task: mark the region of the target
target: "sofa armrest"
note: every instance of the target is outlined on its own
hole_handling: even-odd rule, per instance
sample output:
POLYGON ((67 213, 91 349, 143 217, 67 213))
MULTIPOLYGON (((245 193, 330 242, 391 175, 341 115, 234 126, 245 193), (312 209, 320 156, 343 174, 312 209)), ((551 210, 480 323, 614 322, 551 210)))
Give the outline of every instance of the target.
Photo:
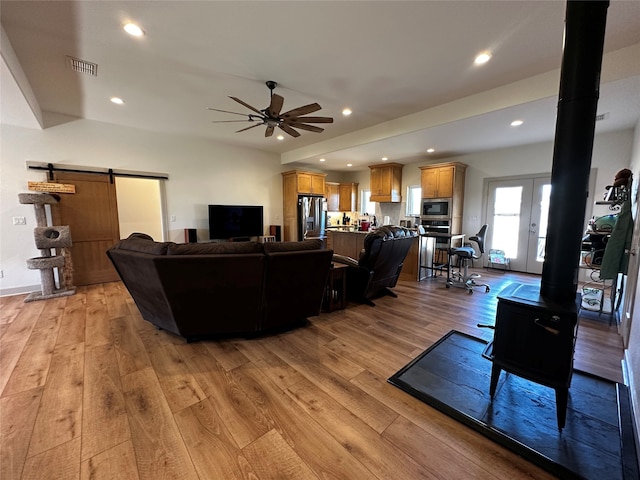
POLYGON ((333 254, 332 261, 338 263, 344 264, 350 266, 357 267, 359 266, 358 261, 350 257, 342 255, 337 254, 333 254))

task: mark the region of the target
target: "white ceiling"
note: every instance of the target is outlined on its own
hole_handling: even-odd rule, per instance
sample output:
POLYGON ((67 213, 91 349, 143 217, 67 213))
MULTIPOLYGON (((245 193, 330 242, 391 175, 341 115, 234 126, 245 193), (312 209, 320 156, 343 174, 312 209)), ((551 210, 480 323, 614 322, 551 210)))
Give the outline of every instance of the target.
MULTIPOLYGON (((402 163, 553 139, 566 4, 562 1, 150 1, 1 1, 3 96, 33 91, 32 106, 47 128, 67 115, 161 132, 192 135, 278 153, 283 162, 331 170, 361 169, 383 157, 402 163), (270 102, 265 80, 278 81, 276 92, 285 98, 283 111, 317 101, 323 108, 314 115, 335 117, 322 134, 303 131, 301 137, 265 138, 262 126, 235 134, 245 123, 210 123, 215 120, 238 120, 237 116, 210 111, 207 107, 250 113, 227 96, 232 95, 260 109, 270 102), (67 68, 66 55, 99 64, 97 78, 80 74, 67 68), (121 28, 126 21, 136 21, 147 34, 141 38, 129 37, 121 28), (493 59, 482 67, 473 66, 473 58, 482 50, 492 50, 493 59), (111 96, 121 96, 127 103, 119 107, 109 102, 111 96), (508 124, 517 117, 526 122, 516 130, 508 124), (340 114, 346 105, 355 112, 348 118, 340 114), (425 152, 430 146, 437 150, 430 158, 425 152), (11 80, 17 88, 3 87, 11 80)), ((640 114, 640 1, 612 0, 608 12, 599 113, 607 113, 607 119, 598 123, 598 132, 634 127, 640 114)), ((2 122, 23 122, 25 107, 2 98, 2 122)))

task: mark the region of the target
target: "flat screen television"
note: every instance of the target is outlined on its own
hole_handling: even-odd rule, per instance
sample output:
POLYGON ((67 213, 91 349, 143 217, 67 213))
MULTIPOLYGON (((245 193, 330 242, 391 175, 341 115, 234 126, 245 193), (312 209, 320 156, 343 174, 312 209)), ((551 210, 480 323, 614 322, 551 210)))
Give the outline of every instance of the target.
POLYGON ((209 219, 209 233, 210 239, 226 239, 242 237, 251 237, 264 235, 263 222, 263 206, 235 205, 208 205, 209 219))

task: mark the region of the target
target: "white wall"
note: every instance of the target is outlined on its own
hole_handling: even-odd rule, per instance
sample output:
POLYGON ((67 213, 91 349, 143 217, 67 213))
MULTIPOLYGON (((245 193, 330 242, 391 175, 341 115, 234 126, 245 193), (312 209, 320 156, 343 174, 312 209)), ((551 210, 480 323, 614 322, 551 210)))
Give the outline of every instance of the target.
POLYGON ((46 181, 46 173, 27 169, 26 161, 52 163, 56 165, 110 168, 122 170, 164 173, 169 175, 166 186, 168 241, 184 242, 184 228, 197 228, 199 238, 208 238, 208 203, 255 204, 263 205, 265 230, 271 224, 282 224, 282 192, 281 167, 278 155, 216 143, 197 138, 164 135, 87 120, 78 120, 42 130, 0 124, 0 269, 4 275, 0 280, 0 295, 37 290, 40 284, 40 272, 26 269, 26 259, 40 255, 33 241, 33 229, 36 225, 33 206, 18 204, 18 193, 27 191, 27 181, 46 181), (26 216, 28 225, 14 227, 11 219, 15 216, 26 216), (169 221, 173 215, 176 221, 169 221))

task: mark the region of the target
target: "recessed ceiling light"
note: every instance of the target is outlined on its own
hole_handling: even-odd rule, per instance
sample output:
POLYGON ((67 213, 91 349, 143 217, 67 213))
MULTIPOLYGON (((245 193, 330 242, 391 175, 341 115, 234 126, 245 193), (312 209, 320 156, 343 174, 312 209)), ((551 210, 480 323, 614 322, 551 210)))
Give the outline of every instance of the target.
POLYGON ((276 139, 280 141, 284 140, 284 136, 283 135, 279 135, 275 138, 278 138, 276 139))
POLYGON ((382 157, 381 159, 382 161, 386 161, 389 159, 386 157, 382 157))
POLYGON ((320 158, 319 161, 321 162, 325 162, 326 161, 325 158, 320 158))
POLYGON ((121 105, 125 103, 124 100, 118 97, 113 97, 109 100, 113 103, 119 105, 121 105))
POLYGON ((346 165, 348 166, 346 167, 350 167, 354 166, 350 163, 346 165))
POLYGON ((427 153, 434 153, 435 151, 435 149, 433 148, 429 148, 428 150, 427 148, 427 153))
POLYGON ((490 52, 482 52, 475 58, 474 63, 477 65, 485 64, 486 63, 490 60, 492 56, 490 52))
POLYGON ((142 29, 137 25, 132 23, 127 23, 123 28, 130 35, 139 37, 144 35, 144 33, 142 29))
POLYGON ((352 110, 349 108, 344 108, 342 112, 342 113, 344 116, 348 116, 352 114, 352 110))
POLYGON ((516 127, 522 125, 524 122, 521 120, 513 120, 510 125, 514 127, 516 127))

